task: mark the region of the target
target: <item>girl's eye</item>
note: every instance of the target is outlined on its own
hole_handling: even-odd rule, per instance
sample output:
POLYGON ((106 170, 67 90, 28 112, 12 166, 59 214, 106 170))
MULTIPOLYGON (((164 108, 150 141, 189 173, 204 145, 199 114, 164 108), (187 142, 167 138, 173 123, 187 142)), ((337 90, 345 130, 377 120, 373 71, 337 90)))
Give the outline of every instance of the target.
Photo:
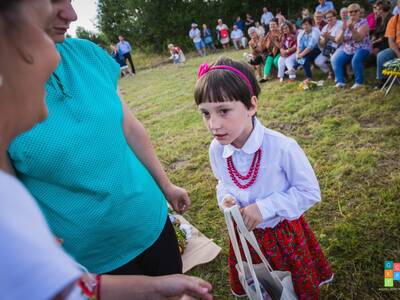
POLYGON ((203 111, 201 113, 203 117, 207 119, 208 117, 209 119, 209 112, 203 111))
POLYGON ((220 112, 221 115, 224 115, 228 113, 229 111, 229 109, 221 109, 220 112))

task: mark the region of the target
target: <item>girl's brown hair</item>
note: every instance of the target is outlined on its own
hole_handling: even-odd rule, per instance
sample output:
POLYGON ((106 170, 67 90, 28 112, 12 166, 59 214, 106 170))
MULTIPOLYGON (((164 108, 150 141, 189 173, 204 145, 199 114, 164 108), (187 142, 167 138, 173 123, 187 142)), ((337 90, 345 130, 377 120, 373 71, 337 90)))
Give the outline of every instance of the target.
POLYGON ((196 104, 199 105, 202 103, 212 102, 241 101, 248 109, 252 107, 251 100, 252 96, 258 97, 260 92, 260 88, 253 70, 248 64, 223 57, 219 59, 209 67, 221 65, 229 66, 239 70, 241 72, 247 77, 253 89, 254 94, 253 95, 249 87, 243 79, 239 75, 232 71, 224 69, 211 70, 200 77, 197 81, 195 87, 194 96, 196 104))

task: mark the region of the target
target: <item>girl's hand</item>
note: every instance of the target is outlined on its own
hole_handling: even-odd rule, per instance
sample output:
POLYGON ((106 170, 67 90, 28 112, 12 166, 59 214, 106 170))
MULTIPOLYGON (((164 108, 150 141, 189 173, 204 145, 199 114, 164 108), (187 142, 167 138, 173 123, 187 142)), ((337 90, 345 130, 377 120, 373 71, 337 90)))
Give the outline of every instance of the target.
POLYGON ((254 230, 258 224, 259 225, 262 221, 262 216, 260 211, 256 203, 255 203, 241 209, 241 213, 245 224, 247 229, 250 231, 254 230))
POLYGON ((223 201, 222 207, 223 206, 225 208, 229 208, 237 204, 235 199, 232 197, 226 197, 223 201))
POLYGON ((180 214, 184 213, 189 207, 190 205, 190 199, 188 194, 186 190, 177 186, 173 184, 171 184, 168 188, 164 190, 164 193, 166 198, 173 208, 174 210, 180 214))

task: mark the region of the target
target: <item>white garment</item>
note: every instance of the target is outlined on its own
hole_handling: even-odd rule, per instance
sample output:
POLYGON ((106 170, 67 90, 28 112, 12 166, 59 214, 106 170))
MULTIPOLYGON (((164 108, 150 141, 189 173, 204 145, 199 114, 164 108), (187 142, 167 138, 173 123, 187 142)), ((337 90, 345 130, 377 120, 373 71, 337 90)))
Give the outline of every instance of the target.
POLYGON ((259 37, 264 37, 265 35, 265 30, 263 26, 258 26, 257 28, 256 26, 257 33, 259 37))
MULTIPOLYGON (((322 35, 327 32, 329 32, 331 37, 333 38, 336 37, 343 24, 341 20, 338 20, 334 26, 330 29, 329 30, 328 25, 325 25, 322 30, 321 32, 321 36, 322 35)), ((329 41, 329 44, 334 47, 337 48, 338 46, 338 44, 332 41, 329 41)))
POLYGON ((242 30, 238 29, 234 30, 232 30, 230 35, 231 39, 237 39, 237 40, 242 38, 243 37, 243 33, 242 30))
MULTIPOLYGON (((326 75, 329 72, 329 68, 328 63, 329 57, 323 55, 323 52, 321 52, 316 58, 314 62, 326 75)), ((322 30, 321 33, 320 40, 324 33, 329 32, 329 34, 331 38, 335 38, 337 35, 343 24, 339 19, 331 29, 328 28, 328 25, 325 25, 322 30)), ((338 44, 331 40, 329 40, 326 44, 326 45, 334 48, 338 48, 339 44, 338 44)), ((320 46, 320 43, 319 46, 320 50, 323 51, 323 47, 320 46)))
POLYGON ((231 145, 222 146, 215 138, 211 143, 209 151, 210 161, 214 176, 218 179, 217 190, 218 205, 222 205, 224 198, 229 196, 235 198, 241 207, 245 207, 256 202, 264 220, 257 228, 273 227, 285 219, 292 220, 299 218, 304 212, 320 200, 320 191, 318 182, 314 172, 306 156, 295 140, 275 131, 266 128, 255 118, 253 131, 242 148, 238 149, 231 145), (244 190, 237 187, 230 177, 227 167, 227 158, 232 155, 233 163, 240 174, 245 175, 249 169, 255 153, 261 147, 262 154, 259 172, 256 180, 252 186, 244 190))
POLYGON ((245 37, 241 37, 243 38, 236 39, 232 39, 233 44, 235 48, 235 49, 239 50, 240 47, 245 48, 247 47, 247 38, 245 37))
MULTIPOLYGON (((25 299, 36 300, 51 299, 65 288, 78 279, 81 275, 73 260, 57 244, 54 237, 50 232, 46 222, 37 205, 32 197, 17 179, 0 171, 0 239, 1 243, 0 254, 0 299, 17 300, 25 299)), ((67 299, 84 299, 77 293, 67 299)))
POLYGON ((278 60, 278 78, 284 78, 285 71, 285 67, 288 71, 290 80, 291 79, 295 79, 296 77, 296 72, 294 68, 296 64, 296 53, 294 53, 288 57, 286 57, 280 56, 278 60))
POLYGON ((192 39, 194 43, 200 42, 201 40, 201 31, 197 28, 192 28, 189 32, 189 37, 192 39))
POLYGON ((327 74, 329 71, 328 60, 329 58, 321 53, 315 58, 314 62, 317 66, 318 67, 322 70, 323 73, 327 74))

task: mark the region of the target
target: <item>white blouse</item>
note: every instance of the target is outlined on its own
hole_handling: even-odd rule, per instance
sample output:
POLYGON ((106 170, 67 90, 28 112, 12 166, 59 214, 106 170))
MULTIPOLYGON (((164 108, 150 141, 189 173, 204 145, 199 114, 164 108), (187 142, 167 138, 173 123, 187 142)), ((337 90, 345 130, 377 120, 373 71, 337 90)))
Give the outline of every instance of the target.
MULTIPOLYGON (((219 206, 222 206, 223 200, 229 196, 234 198, 240 207, 245 207, 256 202, 264 220, 257 228, 273 227, 285 219, 290 220, 298 219, 306 210, 321 200, 319 184, 311 165, 303 151, 295 140, 273 130, 266 128, 255 118, 254 123, 254 128, 248 139, 242 148, 238 149, 231 145, 221 145, 215 138, 211 143, 209 151, 210 161, 214 176, 218 179, 217 190, 217 198, 219 206), (256 180, 253 185, 244 190, 237 187, 232 180, 228 172, 227 159, 231 155, 235 167, 240 174, 246 175, 250 167, 255 153, 260 147, 262 152, 260 166, 256 180)), ((249 182, 238 179, 242 184, 249 182)))

